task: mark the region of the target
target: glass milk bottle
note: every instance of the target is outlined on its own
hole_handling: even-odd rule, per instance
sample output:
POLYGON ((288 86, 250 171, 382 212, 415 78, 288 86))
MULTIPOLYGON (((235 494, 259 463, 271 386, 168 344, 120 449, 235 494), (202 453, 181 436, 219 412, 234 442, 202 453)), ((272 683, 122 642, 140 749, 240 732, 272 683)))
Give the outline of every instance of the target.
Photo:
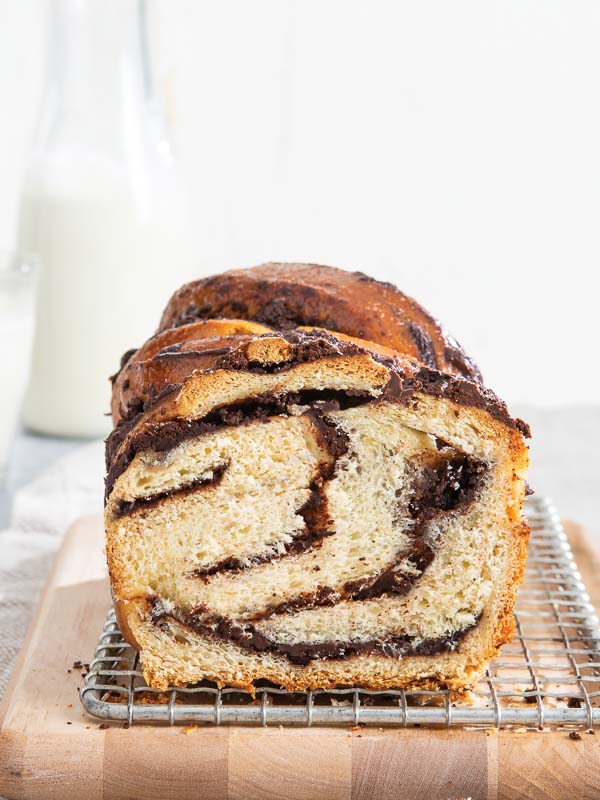
POLYGON ((146 6, 143 0, 55 0, 50 6, 49 66, 40 126, 22 196, 19 236, 20 249, 39 253, 44 266, 40 280, 32 373, 23 416, 28 427, 44 433, 69 436, 99 436, 109 431, 109 374, 116 372, 122 352, 143 342, 157 327, 161 311, 173 289, 200 274, 193 256, 186 215, 187 206, 178 181, 161 113, 152 90, 146 26, 146 6))

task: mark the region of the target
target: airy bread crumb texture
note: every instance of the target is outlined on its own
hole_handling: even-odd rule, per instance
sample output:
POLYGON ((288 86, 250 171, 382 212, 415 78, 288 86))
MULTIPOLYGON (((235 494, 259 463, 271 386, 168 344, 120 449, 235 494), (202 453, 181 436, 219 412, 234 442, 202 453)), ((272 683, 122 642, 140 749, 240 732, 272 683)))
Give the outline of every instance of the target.
POLYGON ((212 401, 237 402, 242 396, 313 388, 369 390, 374 398, 355 407, 322 412, 323 419, 345 435, 346 450, 335 458, 325 444, 314 416, 302 405, 287 414, 225 427, 188 439, 166 453, 139 452, 116 482, 106 507, 107 552, 117 612, 125 636, 139 648, 146 681, 158 690, 206 679, 251 689, 257 680, 266 679, 292 690, 356 685, 374 689, 448 686, 459 691, 473 686, 497 648, 511 637, 514 594, 522 575, 528 529, 520 516, 528 454, 520 434, 480 409, 459 406, 448 400, 420 393, 406 406, 379 397, 387 369, 358 355, 353 359, 325 360, 273 375, 240 376, 222 371, 186 382, 176 403, 191 417, 203 416, 212 401), (151 614, 151 601, 158 598, 165 610, 175 608, 184 614, 199 610, 250 625, 270 640, 279 643, 367 642, 407 635, 417 644, 468 629, 455 649, 433 655, 388 656, 375 652, 294 664, 284 655, 268 650, 256 652, 219 636, 201 633, 167 613, 160 626, 151 614), (464 507, 431 517, 426 532, 435 557, 422 573, 409 558, 415 522, 411 504, 417 463, 439 452, 440 442, 451 453, 468 455, 486 466, 476 496, 464 507), (350 582, 384 571, 390 564, 411 583, 407 591, 353 600, 343 588, 350 582), (316 489, 326 498, 327 515, 321 537, 305 550, 294 552, 294 543, 306 533, 305 509, 316 489), (314 596, 321 587, 331 587, 340 593, 333 606, 310 605, 272 614, 274 608, 299 596, 314 596), (157 497, 127 514, 119 514, 119 503, 157 497), (222 569, 234 558, 237 568, 222 569))

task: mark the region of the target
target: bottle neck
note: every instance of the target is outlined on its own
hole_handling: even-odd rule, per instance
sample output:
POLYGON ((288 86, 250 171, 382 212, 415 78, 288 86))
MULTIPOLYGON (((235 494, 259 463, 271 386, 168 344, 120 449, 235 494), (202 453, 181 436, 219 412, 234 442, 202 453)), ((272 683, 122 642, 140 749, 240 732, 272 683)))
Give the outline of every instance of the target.
POLYGON ((134 141, 151 133, 163 139, 161 118, 155 99, 152 85, 146 20, 147 8, 145 0, 52 0, 50 7, 47 79, 38 142, 43 149, 67 146, 98 150, 113 156, 123 156, 134 141))

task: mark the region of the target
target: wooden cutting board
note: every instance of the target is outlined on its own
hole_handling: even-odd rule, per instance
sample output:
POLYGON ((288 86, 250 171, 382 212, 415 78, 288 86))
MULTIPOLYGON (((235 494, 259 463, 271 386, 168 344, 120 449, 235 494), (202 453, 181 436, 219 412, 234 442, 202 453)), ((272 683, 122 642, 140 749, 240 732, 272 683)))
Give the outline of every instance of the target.
MULTIPOLYGON (((33 800, 112 800, 130 798, 170 800, 238 798, 244 800, 267 798, 346 800, 388 799, 486 798, 600 798, 600 728, 595 735, 582 732, 580 741, 571 739, 565 731, 515 733, 511 731, 407 729, 276 728, 206 727, 185 735, 180 728, 100 726, 98 721, 84 715, 76 691, 82 683, 81 672, 71 669, 75 660, 90 660, 109 605, 109 592, 102 548, 102 530, 99 518, 86 518, 74 525, 67 535, 35 617, 13 679, 0 711, 0 796, 33 800)), ((567 526, 575 556, 596 608, 600 607, 600 559, 576 525, 567 526)))

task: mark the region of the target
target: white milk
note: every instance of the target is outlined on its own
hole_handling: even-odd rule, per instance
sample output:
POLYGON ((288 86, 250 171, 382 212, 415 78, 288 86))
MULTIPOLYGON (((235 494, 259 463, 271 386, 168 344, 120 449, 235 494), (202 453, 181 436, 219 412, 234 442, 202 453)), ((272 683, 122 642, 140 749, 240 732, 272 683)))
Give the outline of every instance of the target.
POLYGON ((31 378, 24 411, 24 422, 35 430, 65 436, 100 436, 109 432, 110 375, 116 371, 123 351, 141 344, 157 327, 161 311, 172 291, 201 272, 193 256, 185 216, 185 206, 169 164, 158 160, 132 159, 127 167, 112 159, 71 147, 31 165, 22 200, 19 248, 39 254, 42 261, 38 298, 37 324, 31 378))
POLYGON ((0 477, 8 459, 8 454, 17 425, 29 370, 34 320, 33 302, 28 291, 6 290, 0 284, 0 356, 4 377, 0 394, 0 477))

